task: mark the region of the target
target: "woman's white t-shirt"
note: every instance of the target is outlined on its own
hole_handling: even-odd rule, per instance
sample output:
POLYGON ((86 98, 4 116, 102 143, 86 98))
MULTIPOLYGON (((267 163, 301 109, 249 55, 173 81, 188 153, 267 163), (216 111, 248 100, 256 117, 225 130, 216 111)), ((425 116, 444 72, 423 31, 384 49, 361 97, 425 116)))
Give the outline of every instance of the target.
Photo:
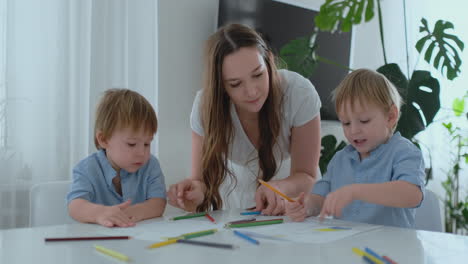
MULTIPOLYGON (((319 96, 311 82, 297 73, 285 70, 279 70, 281 84, 281 88, 283 92, 283 109, 279 139, 273 149, 278 168, 277 172, 272 179, 275 180, 286 178, 290 175, 290 152, 291 130, 294 127, 300 127, 313 119, 319 115, 321 104, 319 96)), ((237 181, 233 181, 229 175, 220 187, 220 193, 223 198, 223 208, 247 208, 255 206, 255 194, 257 186, 257 177, 259 173, 259 168, 257 151, 245 133, 237 114, 234 104, 231 103, 231 117, 233 124, 233 138, 230 145, 230 155, 228 165, 236 178, 237 181)), ((203 90, 199 90, 196 95, 191 114, 191 127, 193 131, 201 136, 204 135, 200 114, 200 105, 203 90)))

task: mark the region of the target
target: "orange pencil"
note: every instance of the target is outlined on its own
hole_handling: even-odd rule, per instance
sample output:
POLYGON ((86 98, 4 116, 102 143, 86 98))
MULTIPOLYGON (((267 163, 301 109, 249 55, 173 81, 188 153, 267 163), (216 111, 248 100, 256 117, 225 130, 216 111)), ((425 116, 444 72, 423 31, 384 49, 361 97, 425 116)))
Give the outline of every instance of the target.
POLYGON ((274 192, 276 193, 290 202, 294 202, 296 201, 292 199, 275 188, 266 182, 260 179, 257 180, 263 185, 270 189, 274 192))
POLYGON ((206 214, 205 216, 212 222, 216 224, 216 222, 214 218, 207 213, 206 214))

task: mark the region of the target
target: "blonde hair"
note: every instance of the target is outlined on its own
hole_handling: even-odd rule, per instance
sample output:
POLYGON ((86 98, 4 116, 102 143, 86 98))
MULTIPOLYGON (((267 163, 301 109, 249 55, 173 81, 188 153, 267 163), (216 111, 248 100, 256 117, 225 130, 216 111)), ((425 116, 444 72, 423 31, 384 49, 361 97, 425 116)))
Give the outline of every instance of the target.
MULTIPOLYGON (((349 102, 352 109, 353 109, 356 101, 359 101, 362 105, 366 103, 371 103, 381 108, 385 113, 389 112, 393 105, 396 107, 399 113, 402 103, 402 99, 397 89, 383 74, 367 69, 358 69, 347 75, 344 79, 332 93, 332 98, 335 103, 335 109, 337 113, 342 110, 345 104, 349 102)), ((396 121, 394 129, 395 129, 397 123, 396 121)))
POLYGON ((204 86, 200 112, 204 133, 202 148, 202 179, 206 186, 205 199, 198 207, 197 211, 214 210, 221 209, 223 203, 218 189, 228 175, 237 184, 235 177, 229 169, 227 163, 230 153, 229 146, 233 136, 233 127, 230 112, 231 100, 224 87, 222 67, 224 58, 244 47, 255 47, 264 60, 269 74, 269 94, 259 114, 259 123, 260 137, 258 155, 261 177, 266 181, 272 178, 276 172, 277 166, 272 147, 276 144, 280 129, 280 123, 282 96, 276 65, 276 60, 272 52, 258 33, 249 27, 239 24, 230 24, 221 28, 206 41, 205 56, 204 86))
POLYGON ((144 130, 152 135, 156 133, 157 129, 157 120, 155 112, 150 103, 140 94, 134 91, 126 89, 110 89, 105 92, 98 105, 96 110, 96 114, 94 132, 95 137, 94 140, 95 145, 98 150, 103 148, 99 144, 96 133, 101 132, 104 139, 109 139, 116 129, 125 128, 130 128, 135 131, 141 128, 142 124, 144 130))

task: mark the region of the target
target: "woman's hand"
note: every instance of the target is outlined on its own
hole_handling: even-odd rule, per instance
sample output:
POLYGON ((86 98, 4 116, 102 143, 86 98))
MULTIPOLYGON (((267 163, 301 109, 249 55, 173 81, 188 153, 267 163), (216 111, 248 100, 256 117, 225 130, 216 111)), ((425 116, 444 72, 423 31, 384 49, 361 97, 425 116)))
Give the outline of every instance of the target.
POLYGON ((203 202, 204 198, 204 192, 205 188, 203 183, 196 180, 186 179, 178 183, 170 186, 167 195, 169 204, 175 207, 181 208, 181 209, 192 212, 196 211, 197 206, 203 202))
MULTIPOLYGON (((255 210, 260 211, 265 215, 283 215, 285 211, 284 202, 281 197, 265 186, 261 185, 257 190, 255 196, 256 207, 255 210)), ((281 191, 281 189, 279 186, 278 181, 270 181, 268 183, 277 189, 281 191)))

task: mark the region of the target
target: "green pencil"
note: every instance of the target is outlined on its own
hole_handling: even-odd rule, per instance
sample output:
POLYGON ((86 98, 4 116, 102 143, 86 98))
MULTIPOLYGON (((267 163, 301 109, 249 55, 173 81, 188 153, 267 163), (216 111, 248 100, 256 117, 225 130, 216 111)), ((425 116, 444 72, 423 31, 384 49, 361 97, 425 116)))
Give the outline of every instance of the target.
POLYGON ((201 217, 206 215, 206 212, 202 212, 200 213, 191 214, 187 215, 174 217, 169 220, 179 220, 192 218, 201 217))
POLYGON ((213 234, 219 230, 217 229, 208 229, 210 230, 206 230, 195 232, 183 234, 179 236, 175 237, 170 237, 166 238, 166 240, 183 239, 189 239, 198 237, 208 235, 213 234))
POLYGON ((267 225, 274 224, 279 224, 283 223, 284 220, 282 219, 273 219, 271 220, 255 221, 243 223, 235 224, 230 224, 226 225, 226 227, 231 228, 239 228, 255 226, 267 225))

